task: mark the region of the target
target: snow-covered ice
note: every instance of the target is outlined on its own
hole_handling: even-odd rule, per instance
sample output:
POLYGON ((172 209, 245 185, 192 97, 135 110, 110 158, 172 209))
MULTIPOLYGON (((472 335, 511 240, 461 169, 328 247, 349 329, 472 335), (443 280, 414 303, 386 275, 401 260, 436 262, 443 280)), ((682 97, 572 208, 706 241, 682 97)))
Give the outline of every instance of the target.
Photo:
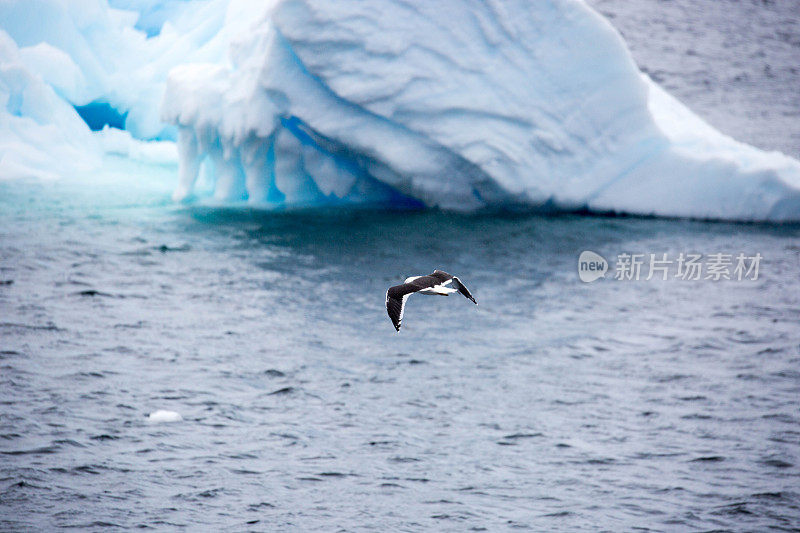
MULTIPOLYGON (((639 72, 619 34, 607 21, 579 0, 485 2, 476 0, 412 4, 395 0, 378 0, 369 3, 314 0, 281 0, 263 4, 234 0, 206 0, 192 3, 150 0, 137 6, 124 0, 71 2, 55 0, 11 1, 0 4, 0 24, 20 49, 4 63, 20 65, 61 101, 66 115, 72 107, 103 101, 125 116, 125 128, 137 139, 176 139, 180 165, 175 200, 192 199, 199 174, 210 177, 215 202, 281 207, 339 204, 422 205, 460 211, 487 209, 588 209, 600 212, 742 220, 800 220, 800 162, 778 153, 758 150, 720 134, 639 72), (39 24, 28 22, 35 2, 41 12, 39 24)), ((87 152, 109 150, 107 140, 80 142, 87 152)), ((54 126, 67 137, 80 128, 64 120, 54 126)), ((4 133, 1 143, 26 142, 16 130, 4 133)))

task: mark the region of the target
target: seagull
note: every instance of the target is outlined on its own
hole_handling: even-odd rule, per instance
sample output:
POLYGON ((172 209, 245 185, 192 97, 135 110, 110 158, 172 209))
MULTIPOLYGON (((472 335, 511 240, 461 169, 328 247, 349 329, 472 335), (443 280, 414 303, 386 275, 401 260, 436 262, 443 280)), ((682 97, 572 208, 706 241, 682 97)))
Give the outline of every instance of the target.
POLYGON ((459 278, 440 270, 435 270, 432 274, 424 276, 417 276, 406 278, 404 283, 389 288, 386 294, 386 309, 395 329, 399 332, 404 312, 405 302, 410 295, 417 292, 422 294, 447 296, 452 293, 458 292, 477 305, 476 300, 459 278), (454 288, 446 286, 452 283, 454 288))

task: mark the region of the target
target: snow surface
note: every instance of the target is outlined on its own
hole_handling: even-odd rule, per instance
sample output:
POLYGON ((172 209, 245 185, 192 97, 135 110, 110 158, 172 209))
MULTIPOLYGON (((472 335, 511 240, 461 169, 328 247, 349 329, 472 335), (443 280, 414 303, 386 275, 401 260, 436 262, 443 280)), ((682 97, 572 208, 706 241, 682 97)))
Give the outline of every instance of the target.
POLYGON ((214 201, 276 207, 340 204, 422 205, 462 211, 485 209, 575 209, 737 220, 800 220, 800 162, 779 154, 760 151, 718 133, 639 72, 618 32, 603 18, 579 0, 522 1, 443 0, 439 2, 287 0, 259 3, 236 0, 150 0, 143 2, 88 0, 9 0, 0 4, 0 27, 9 34, 3 41, 1 82, 9 103, 1 114, 0 176, 59 173, 59 167, 36 152, 83 151, 88 161, 95 151, 169 160, 168 151, 122 148, 116 133, 90 134, 70 108, 103 101, 125 116, 125 128, 137 139, 176 139, 180 165, 175 200, 193 199, 198 175, 211 180, 214 201), (44 114, 12 104, 20 98, 19 72, 26 72, 29 107, 47 110, 44 114))

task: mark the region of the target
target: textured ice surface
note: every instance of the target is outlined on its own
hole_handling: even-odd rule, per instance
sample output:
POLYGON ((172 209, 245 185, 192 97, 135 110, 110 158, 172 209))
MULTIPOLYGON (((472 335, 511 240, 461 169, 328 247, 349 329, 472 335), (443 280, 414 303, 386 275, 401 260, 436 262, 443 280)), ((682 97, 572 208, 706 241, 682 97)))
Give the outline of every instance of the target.
MULTIPOLYGON (((3 109, 3 176, 58 175, 77 162, 91 167, 109 146, 108 137, 89 136, 71 108, 104 109, 136 139, 177 139, 181 165, 175 199, 192 198, 198 175, 207 176, 214 200, 275 207, 362 203, 395 206, 422 205, 460 211, 517 208, 571 209, 748 220, 800 220, 800 163, 787 157, 750 148, 720 134, 640 74, 619 34, 600 16, 580 1, 439 2, 419 5, 390 0, 367 3, 297 0, 257 3, 234 0, 162 1, 90 0, 10 0, 0 4, 0 27, 9 34, 2 78, 9 104, 3 109), (19 70, 43 88, 20 107, 19 70)), ((110 144, 113 153, 125 155, 117 139, 110 144)))
POLYGON ((375 4, 281 1, 246 32, 231 52, 231 65, 185 65, 172 72, 164 101, 162 118, 181 127, 182 175, 176 198, 188 195, 203 158, 209 155, 217 178, 216 199, 263 202, 268 191, 292 185, 292 193, 276 200, 281 204, 318 203, 350 194, 355 184, 380 182, 427 205, 458 210, 523 206, 746 220, 800 219, 800 163, 779 154, 759 151, 721 135, 640 74, 617 31, 581 2, 457 2, 416 5, 388 0, 375 4), (348 168, 347 176, 335 175, 335 168, 348 168))
MULTIPOLYGON (((54 178, 66 171, 84 172, 99 165, 98 149, 87 126, 67 103, 56 94, 52 87, 23 63, 23 55, 14 42, 6 33, 0 30, 0 180, 27 177, 54 178)), ((70 72, 70 62, 65 62, 63 72, 70 72)), ((39 51, 43 54, 48 51, 40 47, 39 51)))
MULTIPOLYGON (((223 29, 227 14, 242 12, 222 1, 139 3, 142 14, 170 12, 175 17, 158 28, 161 35, 151 39, 133 26, 142 19, 139 13, 110 8, 105 0, 10 0, 0 3, 0 100, 4 105, 0 106, 0 179, 71 176, 103 168, 103 154, 126 157, 139 162, 174 165, 177 159, 174 143, 143 143, 140 139, 175 138, 175 129, 159 120, 159 106, 168 72, 173 66, 188 61, 223 61, 228 47, 227 37, 223 29), (89 109, 93 106, 101 110, 105 107, 123 120, 127 131, 107 130, 93 135, 74 108, 89 109)), ((114 2, 126 8, 125 2, 114 2)))
POLYGON ((174 143, 161 141, 147 142, 132 138, 128 131, 108 128, 93 134, 71 105, 57 94, 57 86, 52 80, 64 80, 79 72, 65 54, 42 44, 21 51, 7 33, 0 31, 0 101, 3 105, 0 109, 0 180, 34 177, 48 179, 94 171, 102 166, 104 154, 111 154, 150 164, 174 165, 178 162, 174 143), (29 68, 26 53, 32 50, 39 61, 61 66, 61 73, 56 70, 49 71, 49 80, 29 68))
MULTIPOLYGON (((185 2, 144 2, 137 4, 143 13, 111 8, 105 0, 9 0, 0 3, 0 28, 8 33, 20 48, 24 64, 41 75, 69 104, 80 106, 98 101, 110 104, 122 114, 127 113, 126 128, 139 138, 169 138, 175 134, 158 119, 158 104, 163 93, 167 73, 174 66, 185 62, 208 61, 224 62, 228 47, 227 30, 237 27, 226 23, 230 14, 240 14, 244 1, 234 4, 224 0, 192 2, 191 8, 176 9, 185 2), (175 17, 160 27, 158 36, 148 39, 146 34, 135 27, 140 18, 148 13, 170 13, 175 17)), ((126 2, 118 1, 115 5, 129 7, 126 2)))

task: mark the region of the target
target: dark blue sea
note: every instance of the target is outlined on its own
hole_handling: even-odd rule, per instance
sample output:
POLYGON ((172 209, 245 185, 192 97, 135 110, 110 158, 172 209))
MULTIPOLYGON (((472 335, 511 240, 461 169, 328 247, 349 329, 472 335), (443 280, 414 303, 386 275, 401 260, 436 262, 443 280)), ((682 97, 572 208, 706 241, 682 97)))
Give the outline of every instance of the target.
POLYGON ((493 214, 462 216, 420 211, 318 211, 283 213, 177 205, 168 200, 171 185, 132 180, 118 183, 0 183, 0 531, 145 529, 207 531, 403 531, 606 530, 610 531, 797 530, 800 520, 800 227, 630 218, 493 214), (691 253, 763 255, 757 279, 707 280, 660 279, 616 280, 613 270, 618 255, 691 253), (383 308, 386 287, 436 268, 457 274, 476 296, 478 307, 461 297, 411 296, 400 333, 395 332, 383 308), (592 249, 612 263, 606 277, 589 284, 578 280, 578 255, 592 249), (183 421, 154 424, 147 415, 161 409, 179 412, 183 421))

